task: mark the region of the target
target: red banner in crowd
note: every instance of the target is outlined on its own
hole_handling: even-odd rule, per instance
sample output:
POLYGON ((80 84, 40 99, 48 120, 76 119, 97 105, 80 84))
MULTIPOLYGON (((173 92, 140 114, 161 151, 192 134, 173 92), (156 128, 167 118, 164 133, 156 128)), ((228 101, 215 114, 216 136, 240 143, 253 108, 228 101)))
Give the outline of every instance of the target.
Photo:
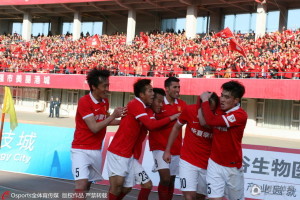
MULTIPOLYGON (((37 87, 42 88, 76 89, 85 90, 90 90, 86 82, 86 76, 84 75, 49 74, 37 73, 8 73, 0 72, 0 85, 7 86, 37 87)), ((245 98, 277 99, 294 100, 300 100, 300 93, 299 80, 292 80, 284 79, 280 80, 274 79, 234 79, 243 83, 246 88, 245 98)), ((180 78, 181 90, 181 95, 198 95, 205 91, 216 91, 220 96, 221 85, 232 79, 202 78, 180 78)), ((138 77, 111 76, 110 79, 110 90, 118 92, 133 92, 133 83, 141 77, 138 77)), ((159 87, 164 88, 164 80, 167 78, 161 77, 146 77, 152 79, 153 87, 159 87)))
POLYGON ((236 51, 243 55, 245 58, 246 56, 245 52, 243 48, 240 44, 237 43, 235 39, 230 39, 230 48, 232 51, 236 51))
POLYGON ((231 38, 235 37, 234 36, 231 30, 227 27, 228 28, 226 28, 219 32, 214 35, 214 37, 230 38, 231 38))
POLYGON ((104 1, 106 0, 1 0, 0 3, 0 5, 25 5, 42 4, 55 4, 68 3, 72 3, 89 2, 104 1))
POLYGON ((102 44, 101 43, 99 36, 97 34, 87 39, 87 41, 86 45, 92 47, 98 47, 102 44))

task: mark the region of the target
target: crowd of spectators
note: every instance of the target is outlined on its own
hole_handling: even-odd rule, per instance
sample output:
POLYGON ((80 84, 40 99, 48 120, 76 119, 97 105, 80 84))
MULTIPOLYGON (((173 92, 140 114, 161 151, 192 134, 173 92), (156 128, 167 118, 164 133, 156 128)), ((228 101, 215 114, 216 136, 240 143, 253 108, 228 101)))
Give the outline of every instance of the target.
POLYGON ((209 34, 202 36, 198 36, 192 40, 186 39, 184 32, 178 33, 164 32, 154 31, 141 36, 137 35, 131 45, 126 45, 126 35, 122 34, 106 35, 99 36, 101 44, 96 47, 87 45, 87 40, 92 36, 86 36, 76 41, 72 41, 72 35, 46 36, 33 37, 32 40, 27 42, 22 40, 20 35, 0 35, 0 71, 13 72, 30 72, 76 74, 86 74, 89 69, 96 67, 109 69, 113 75, 126 76, 152 76, 156 77, 175 76, 179 76, 179 74, 188 74, 193 77, 242 78, 264 78, 299 79, 300 75, 300 30, 294 31, 286 30, 281 33, 280 32, 268 33, 263 37, 256 40, 253 33, 245 34, 235 34, 235 39, 244 49, 246 53, 246 57, 241 56, 238 52, 235 52, 230 49, 228 39, 219 38, 209 34))

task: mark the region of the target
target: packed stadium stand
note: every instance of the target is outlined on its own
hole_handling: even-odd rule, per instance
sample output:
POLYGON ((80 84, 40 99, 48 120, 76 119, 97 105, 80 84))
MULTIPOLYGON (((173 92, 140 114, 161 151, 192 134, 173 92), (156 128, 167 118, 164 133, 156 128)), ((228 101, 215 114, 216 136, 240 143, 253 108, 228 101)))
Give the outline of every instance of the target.
POLYGON ((170 33, 150 32, 146 42, 143 40, 144 36, 137 36, 133 41, 133 45, 126 45, 126 35, 104 35, 99 37, 100 44, 97 47, 90 45, 88 41, 94 37, 90 36, 83 37, 75 41, 72 40, 72 36, 63 35, 43 37, 42 36, 36 37, 27 42, 22 40, 21 35, 0 36, 2 43, 0 50, 0 71, 9 72, 15 72, 78 74, 85 74, 90 69, 95 67, 110 70, 112 75, 127 76, 152 76, 156 77, 177 76, 180 74, 190 74, 194 77, 238 78, 263 78, 286 79, 299 79, 300 75, 300 59, 298 55, 300 48, 300 31, 285 30, 281 33, 277 32, 268 34, 256 40, 255 41, 254 34, 236 34, 235 36, 240 44, 245 47, 246 59, 238 53, 233 52, 228 44, 228 39, 223 39, 208 35, 191 40, 187 40, 184 34, 170 33))

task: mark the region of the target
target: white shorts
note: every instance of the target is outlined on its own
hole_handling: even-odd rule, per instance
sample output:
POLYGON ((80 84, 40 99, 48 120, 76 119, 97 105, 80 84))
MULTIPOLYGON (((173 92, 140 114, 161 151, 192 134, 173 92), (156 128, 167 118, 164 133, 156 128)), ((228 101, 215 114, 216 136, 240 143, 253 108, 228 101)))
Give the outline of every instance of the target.
POLYGON ((238 169, 234 167, 228 167, 222 166, 213 161, 214 160, 209 159, 208 163, 207 178, 207 189, 208 197, 211 198, 217 198, 225 196, 227 198, 231 200, 243 200, 244 198, 244 175, 243 168, 238 169))
POLYGON ((109 151, 107 151, 107 160, 106 158, 108 175, 109 177, 116 176, 121 176, 125 178, 123 186, 126 187, 133 187, 134 185, 134 174, 132 169, 133 165, 133 157, 129 158, 123 157, 115 154, 109 151))
POLYGON ((170 164, 165 162, 163 159, 163 157, 164 151, 158 150, 154 150, 156 151, 152 151, 153 156, 154 160, 154 165, 152 171, 155 172, 161 169, 170 169, 170 172, 171 176, 177 176, 179 173, 179 162, 180 158, 179 155, 172 155, 171 158, 171 162, 170 164))
POLYGON ((103 180, 102 173, 101 174, 102 160, 102 151, 100 150, 90 150, 76 149, 72 148, 71 151, 72 171, 73 176, 75 180, 88 179, 88 181, 99 181, 103 180))
POLYGON ((137 161, 139 160, 133 159, 133 167, 135 180, 136 184, 144 184, 152 180, 150 178, 148 175, 141 164, 137 161))
POLYGON ((199 194, 207 195, 207 191, 206 176, 207 170, 203 169, 189 163, 184 160, 180 159, 179 166, 179 173, 181 189, 183 191, 195 191, 199 194))

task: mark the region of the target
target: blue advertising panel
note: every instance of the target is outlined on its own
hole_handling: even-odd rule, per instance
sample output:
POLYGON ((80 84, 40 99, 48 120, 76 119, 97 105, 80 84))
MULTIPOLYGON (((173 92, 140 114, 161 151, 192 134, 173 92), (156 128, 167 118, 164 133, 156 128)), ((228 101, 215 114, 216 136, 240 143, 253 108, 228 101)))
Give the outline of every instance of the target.
POLYGON ((70 151, 71 143, 73 138, 74 130, 73 128, 67 128, 48 126, 29 124, 24 124, 20 123, 12 133, 9 128, 9 123, 5 123, 4 128, 0 152, 0 170, 32 174, 67 179, 73 179, 71 171, 71 166, 70 151))

